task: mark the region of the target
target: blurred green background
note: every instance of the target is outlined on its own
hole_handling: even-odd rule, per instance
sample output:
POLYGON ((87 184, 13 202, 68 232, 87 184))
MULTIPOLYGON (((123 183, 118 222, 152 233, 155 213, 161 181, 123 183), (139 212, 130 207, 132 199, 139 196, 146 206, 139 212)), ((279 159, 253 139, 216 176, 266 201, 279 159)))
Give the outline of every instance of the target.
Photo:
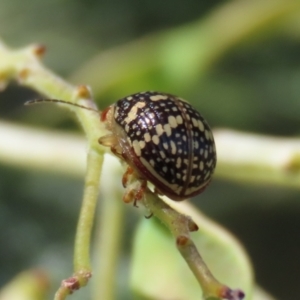
MULTIPOLYGON (((22 47, 31 43, 42 43, 48 47, 45 63, 53 70, 72 82, 91 85, 97 102, 101 108, 128 94, 143 90, 160 90, 179 95, 194 104, 214 128, 221 127, 271 135, 297 137, 300 132, 300 8, 297 0, 215 1, 186 0, 145 1, 47 0, 1 0, 0 5, 0 35, 7 44, 14 47, 22 47)), ((37 172, 9 167, 0 163, 0 284, 3 285, 17 273, 33 266, 39 266, 48 270, 53 281, 53 290, 57 287, 61 279, 72 272, 72 247, 83 187, 83 178, 68 178, 61 175, 37 172)), ((245 246, 253 262, 258 283, 279 299, 297 299, 300 292, 299 280, 300 258, 300 213, 299 190, 288 189, 270 185, 259 185, 221 180, 216 177, 208 190, 201 196, 192 200, 201 210, 232 231, 245 246)), ((25 109, 22 103, 37 96, 34 92, 12 83, 0 96, 0 117, 4 120, 45 128, 80 132, 79 126, 74 121, 72 115, 53 106, 42 106, 25 109)), ((128 208, 124 237, 124 247, 118 280, 120 299, 131 298, 125 283, 130 254, 131 238, 138 216, 132 208, 128 208)), ((80 299, 85 291, 74 295, 72 299, 80 299)))

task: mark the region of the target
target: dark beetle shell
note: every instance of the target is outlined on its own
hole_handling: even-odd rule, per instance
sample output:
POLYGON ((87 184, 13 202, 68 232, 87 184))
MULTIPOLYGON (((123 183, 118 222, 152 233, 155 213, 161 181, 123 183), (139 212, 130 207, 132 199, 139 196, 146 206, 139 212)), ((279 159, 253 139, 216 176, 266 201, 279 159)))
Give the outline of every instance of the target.
POLYGON ((177 201, 199 194, 208 185, 216 165, 216 154, 215 145, 212 133, 206 121, 191 105, 184 100, 172 95, 158 92, 144 92, 128 96, 116 102, 112 107, 114 108, 112 117, 115 125, 122 134, 117 134, 124 158, 142 178, 151 182, 159 192, 177 201))

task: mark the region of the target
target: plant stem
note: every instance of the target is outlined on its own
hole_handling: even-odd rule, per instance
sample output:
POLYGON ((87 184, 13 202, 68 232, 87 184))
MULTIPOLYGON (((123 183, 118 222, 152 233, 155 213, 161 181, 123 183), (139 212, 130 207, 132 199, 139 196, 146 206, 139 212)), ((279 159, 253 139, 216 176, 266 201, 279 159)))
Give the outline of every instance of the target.
POLYGON ((80 213, 76 234, 74 256, 74 272, 73 276, 67 279, 63 280, 61 286, 55 294, 54 300, 64 300, 69 294, 86 285, 91 276, 90 253, 90 243, 92 228, 94 222, 94 218, 99 188, 99 183, 103 161, 103 156, 98 154, 97 152, 92 149, 91 148, 88 154, 87 167, 83 200, 80 213))
POLYGON ((96 206, 98 195, 99 188, 99 184, 103 161, 103 156, 100 156, 96 151, 90 150, 88 154, 88 166, 86 175, 85 180, 85 186, 83 200, 82 204, 78 223, 77 228, 75 241, 74 262, 74 269, 75 273, 79 272, 84 270, 91 271, 90 260, 90 241, 96 206))
MULTIPOLYGON (((84 104, 86 106, 96 108, 94 102, 92 101, 89 89, 85 86, 73 86, 46 68, 40 61, 41 58, 45 51, 45 47, 38 45, 34 45, 18 50, 9 49, 0 41, 0 86, 5 84, 12 79, 18 80, 22 85, 30 87, 48 97, 56 99, 61 99, 67 102, 84 104)), ((99 116, 97 113, 69 105, 63 105, 67 108, 75 112, 85 132, 91 147, 102 153, 104 153, 98 143, 98 138, 103 135, 104 129, 104 125, 100 123, 99 116)))
POLYGON ((189 232, 198 230, 198 226, 193 222, 191 218, 180 213, 175 210, 148 189, 143 201, 145 206, 160 220, 165 224, 175 237, 176 242, 176 246, 194 274, 202 289, 204 298, 207 299, 212 298, 232 300, 240 300, 244 298, 244 293, 239 290, 232 290, 228 287, 220 283, 212 274, 203 260, 190 236, 189 232))
MULTIPOLYGON (((90 240, 96 205, 99 188, 99 181, 102 168, 104 150, 98 143, 98 138, 103 135, 104 127, 100 122, 98 113, 73 106, 63 104, 68 108, 75 112, 87 136, 89 144, 89 149, 83 201, 76 234, 74 256, 74 272, 73 276, 67 279, 63 280, 61 286, 55 295, 55 299, 60 300, 65 299, 67 295, 78 289, 86 284, 91 275, 90 256, 90 240)), ((84 101, 84 106, 89 106, 95 109, 95 105, 91 98, 90 90, 85 86, 72 86, 61 78, 56 75, 41 64, 40 59, 46 50, 43 46, 35 45, 19 50, 14 50, 7 48, 0 40, 0 85, 4 86, 11 79, 17 79, 22 85, 30 87, 40 92, 48 97, 56 99, 61 99, 67 102, 76 103, 84 101)))

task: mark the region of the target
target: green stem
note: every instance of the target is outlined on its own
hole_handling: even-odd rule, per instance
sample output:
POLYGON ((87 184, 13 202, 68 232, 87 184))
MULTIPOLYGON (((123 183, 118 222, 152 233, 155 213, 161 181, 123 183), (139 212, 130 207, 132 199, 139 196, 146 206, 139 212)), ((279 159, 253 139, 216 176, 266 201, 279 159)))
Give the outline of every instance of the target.
POLYGON ((61 287, 58 290, 55 295, 54 300, 64 300, 68 295, 86 285, 91 276, 90 251, 90 242, 96 207, 97 199, 98 198, 99 184, 103 161, 103 155, 99 155, 95 150, 90 149, 88 154, 87 171, 85 179, 85 184, 83 200, 82 204, 75 238, 74 261, 74 272, 73 276, 62 281, 61 287))
POLYGON ((190 237, 190 232, 198 230, 198 226, 193 221, 190 217, 184 215, 178 212, 162 200, 155 194, 148 190, 144 199, 144 204, 153 214, 155 216, 167 226, 174 236, 176 241, 176 245, 183 258, 184 258, 191 270, 194 274, 202 289, 204 298, 208 299, 212 298, 234 300, 240 300, 244 298, 244 293, 239 290, 232 290, 218 281, 208 268, 190 237))
MULTIPOLYGON (((84 104, 86 106, 90 106, 96 108, 88 88, 84 86, 74 86, 70 84, 45 67, 40 61, 40 59, 45 49, 38 45, 31 46, 18 50, 12 50, 5 46, 0 42, 0 85, 6 83, 12 79, 18 80, 23 85, 34 89, 47 97, 57 99, 61 99, 67 102, 84 104)), ((104 154, 104 152, 97 142, 99 137, 103 135, 104 129, 104 125, 100 123, 99 115, 97 113, 69 105, 63 105, 67 108, 75 112, 86 134, 91 147, 104 154)))
POLYGON ((75 273, 85 271, 91 272, 90 259, 90 241, 95 212, 96 205, 98 196, 99 186, 99 182, 102 168, 103 160, 103 156, 100 156, 96 151, 90 150, 88 154, 88 164, 87 171, 85 179, 85 186, 82 206, 81 209, 77 228, 75 241, 74 262, 74 269, 75 273))
MULTIPOLYGON (((68 295, 86 284, 91 275, 90 256, 90 244, 91 234, 99 188, 99 181, 102 168, 104 150, 98 143, 98 138, 103 135, 104 128, 99 119, 99 115, 95 112, 68 105, 64 105, 75 112, 87 136, 89 144, 89 148, 85 186, 83 201, 78 224, 75 241, 74 260, 74 272, 73 276, 62 281, 62 284, 55 296, 55 300, 60 300, 65 299, 68 295)), ((4 85, 11 79, 17 79, 22 85, 30 87, 51 98, 63 100, 72 103, 79 103, 95 108, 89 89, 85 86, 75 86, 71 85, 46 68, 41 64, 40 59, 45 51, 44 47, 36 45, 19 50, 11 50, 0 42, 0 84, 4 85)))

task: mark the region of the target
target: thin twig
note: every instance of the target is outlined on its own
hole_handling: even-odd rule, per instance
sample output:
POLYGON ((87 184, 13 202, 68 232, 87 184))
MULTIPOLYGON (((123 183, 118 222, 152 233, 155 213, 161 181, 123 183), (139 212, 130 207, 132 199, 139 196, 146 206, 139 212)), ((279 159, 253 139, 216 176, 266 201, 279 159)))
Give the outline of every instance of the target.
MULTIPOLYGON (((104 150, 98 144, 97 140, 103 133, 103 127, 100 122, 98 113, 88 110, 62 104, 75 112, 84 129, 88 139, 89 144, 87 169, 83 202, 80 214, 76 235, 74 257, 74 272, 73 276, 67 279, 63 280, 61 286, 55 296, 55 300, 63 300, 71 293, 76 290, 85 285, 91 276, 90 257, 90 239, 99 187, 99 180, 102 168, 104 150)), ((95 108, 89 89, 85 86, 73 86, 68 83, 44 67, 40 62, 40 57, 44 54, 45 50, 44 46, 35 45, 16 51, 8 48, 4 46, 0 47, 0 80, 3 84, 12 79, 17 79, 22 85, 30 87, 40 92, 50 98, 61 99, 67 102, 78 104, 84 104, 84 106, 95 108)))
POLYGON ((148 189, 143 201, 145 206, 159 219, 165 224, 172 233, 175 238, 176 246, 194 274, 202 289, 204 298, 206 299, 213 298, 232 300, 240 300, 244 298, 244 293, 239 290, 233 290, 219 282, 213 275, 207 267, 190 236, 190 232, 198 230, 198 227, 191 218, 180 213, 175 210, 156 195, 149 190, 148 189))
POLYGON ((91 150, 88 155, 87 172, 85 179, 85 187, 83 199, 76 234, 74 256, 74 275, 66 280, 63 280, 61 286, 57 292, 54 299, 57 300, 61 300, 65 299, 67 295, 80 288, 86 285, 92 273, 90 262, 90 255, 91 233, 94 221, 94 214, 98 196, 100 175, 102 170, 103 156, 99 156, 95 151, 91 150))

